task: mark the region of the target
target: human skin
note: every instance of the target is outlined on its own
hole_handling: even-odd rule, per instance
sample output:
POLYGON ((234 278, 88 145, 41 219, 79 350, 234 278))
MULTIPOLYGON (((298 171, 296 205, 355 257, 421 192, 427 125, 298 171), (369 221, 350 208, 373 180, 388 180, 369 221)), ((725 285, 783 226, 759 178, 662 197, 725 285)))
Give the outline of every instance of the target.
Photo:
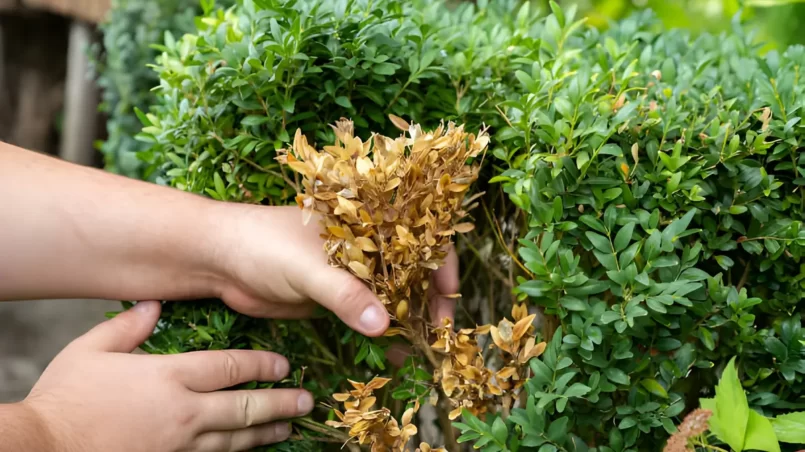
MULTIPOLYGON (((308 317, 317 303, 330 310, 356 331, 376 338, 390 325, 385 308, 366 286, 348 272, 328 266, 317 221, 303 227, 300 210, 294 207, 264 207, 224 203, 83 167, 0 143, 0 300, 72 299, 151 300, 183 300, 218 298, 237 311, 253 317, 290 319, 308 317)), ((0 405, 0 451, 37 450, 60 451, 125 451, 240 450, 285 439, 289 431, 282 420, 305 414, 312 408, 312 397, 302 390, 216 391, 243 382, 281 379, 289 366, 283 357, 260 351, 218 351, 172 356, 148 356, 131 354, 151 333, 159 313, 159 303, 148 302, 101 325, 66 348, 49 367, 28 398, 19 404, 0 405)), ((440 295, 458 292, 458 262, 452 251, 445 266, 433 275, 432 318, 452 317, 454 301, 440 295)))

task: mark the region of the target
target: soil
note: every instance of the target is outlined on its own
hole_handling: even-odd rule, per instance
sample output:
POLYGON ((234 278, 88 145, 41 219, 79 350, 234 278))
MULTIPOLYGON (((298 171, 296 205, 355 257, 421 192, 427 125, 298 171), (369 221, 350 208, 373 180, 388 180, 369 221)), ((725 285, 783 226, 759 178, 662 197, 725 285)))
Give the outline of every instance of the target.
POLYGON ((31 388, 52 359, 71 341, 104 320, 106 312, 118 310, 120 305, 112 302, 88 300, 60 300, 47 301, 0 303, 0 403, 19 401, 26 397, 31 388))

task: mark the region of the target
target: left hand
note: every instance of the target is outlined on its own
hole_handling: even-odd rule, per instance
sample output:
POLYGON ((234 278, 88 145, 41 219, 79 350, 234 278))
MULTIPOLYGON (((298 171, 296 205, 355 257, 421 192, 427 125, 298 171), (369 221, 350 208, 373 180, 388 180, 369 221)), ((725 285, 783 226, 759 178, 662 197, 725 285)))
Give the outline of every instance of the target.
POLYGON ((114 451, 127 452, 240 451, 285 440, 290 434, 289 419, 306 415, 315 407, 312 395, 301 389, 220 390, 251 381, 278 381, 288 376, 289 364, 285 358, 270 352, 246 350, 203 351, 177 355, 137 355, 131 354, 152 332, 160 315, 160 302, 143 302, 98 326, 66 347, 50 364, 27 398, 17 406, 42 425, 28 426, 28 430, 46 432, 34 440, 43 442, 42 447, 16 450, 32 450, 97 452, 114 451))

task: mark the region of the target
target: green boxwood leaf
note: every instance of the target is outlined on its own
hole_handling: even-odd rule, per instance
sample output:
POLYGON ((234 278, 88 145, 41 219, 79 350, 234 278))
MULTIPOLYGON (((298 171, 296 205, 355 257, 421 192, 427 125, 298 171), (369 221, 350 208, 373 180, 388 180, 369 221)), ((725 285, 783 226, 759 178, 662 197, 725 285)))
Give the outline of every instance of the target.
POLYGON ((608 238, 590 231, 587 231, 585 234, 593 245, 597 250, 603 253, 612 254, 612 247, 608 238))
POLYGON ((631 240, 634 229, 636 225, 635 221, 626 225, 619 230, 615 237, 614 242, 615 251, 619 252, 625 249, 629 244, 631 240))
POLYGON ((581 383, 575 383, 569 387, 563 394, 563 396, 568 397, 580 397, 590 392, 591 388, 581 383))
POLYGON ((668 394, 666 390, 657 380, 653 379, 643 379, 640 383, 644 388, 652 394, 662 398, 666 399, 668 398, 668 394))

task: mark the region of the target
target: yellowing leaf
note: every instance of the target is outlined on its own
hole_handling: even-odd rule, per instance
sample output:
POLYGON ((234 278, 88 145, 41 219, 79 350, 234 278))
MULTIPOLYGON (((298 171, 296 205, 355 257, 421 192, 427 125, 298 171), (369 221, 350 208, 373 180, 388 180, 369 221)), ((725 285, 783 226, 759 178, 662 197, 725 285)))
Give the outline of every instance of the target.
POLYGON ((472 223, 462 223, 454 226, 453 229, 458 233, 467 233, 472 231, 475 229, 475 225, 472 223))
POLYGON ((389 118, 394 125, 396 127, 400 130, 406 132, 410 129, 410 125, 408 122, 401 118, 395 115, 391 114, 390 113, 389 118))
POLYGON ((403 300, 398 303, 396 310, 396 315, 398 320, 401 321, 407 320, 409 312, 409 306, 407 301, 403 300))
POLYGON ((359 237, 354 240, 356 244, 363 252, 374 252, 378 251, 376 244, 371 239, 364 237, 359 237))
POLYGON ((359 157, 356 162, 356 168, 359 174, 363 176, 367 176, 374 167, 374 165, 371 160, 367 157, 359 157))
POLYGON ((366 280, 371 280, 371 275, 368 267, 362 263, 353 261, 348 265, 355 275, 360 278, 366 280))
POLYGON ((450 184, 447 188, 449 189, 448 190, 455 193, 459 193, 465 191, 469 188, 469 184, 450 184))
POLYGON ((519 320, 514 326, 512 336, 512 341, 519 341, 528 330, 531 326, 536 317, 536 314, 533 314, 519 320))
POLYGON ((343 228, 338 226, 330 226, 326 228, 331 234, 339 238, 346 238, 346 234, 343 228))
POLYGON ((383 335, 383 336, 388 337, 398 336, 403 334, 403 330, 401 328, 395 327, 391 327, 387 329, 383 335))
POLYGON ((392 190, 396 188, 400 185, 402 179, 398 178, 394 178, 394 179, 389 180, 386 185, 384 191, 387 192, 392 190))
POLYGON ((355 205, 350 201, 344 198, 339 196, 338 198, 338 208, 335 209, 334 214, 339 215, 345 213, 353 217, 357 217, 357 209, 355 205))
POLYGON ((513 367, 506 367, 498 371, 496 375, 499 379, 503 380, 507 380, 511 378, 517 371, 517 369, 513 367))
POLYGON ((409 409, 405 411, 402 417, 402 425, 406 425, 410 424, 414 414, 414 410, 413 408, 409 408, 409 409))

